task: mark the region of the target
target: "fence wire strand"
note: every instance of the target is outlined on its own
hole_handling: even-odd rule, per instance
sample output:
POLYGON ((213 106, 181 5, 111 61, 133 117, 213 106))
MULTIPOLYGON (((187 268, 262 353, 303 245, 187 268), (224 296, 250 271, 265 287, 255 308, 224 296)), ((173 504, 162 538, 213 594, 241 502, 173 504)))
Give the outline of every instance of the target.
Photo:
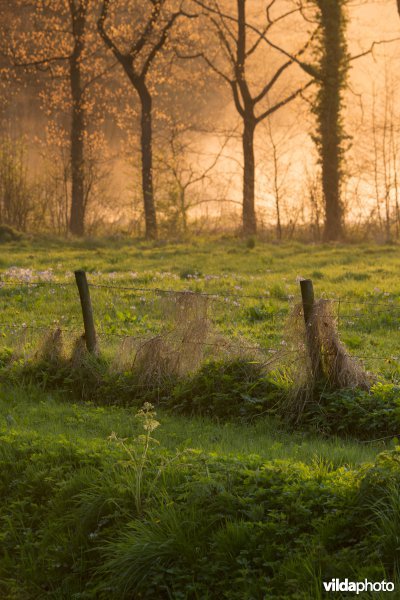
MULTIPOLYGON (((75 301, 78 297, 78 292, 75 287, 75 281, 52 281, 35 280, 23 281, 17 280, 9 281, 0 278, 0 297, 2 288, 20 290, 26 288, 47 288, 51 290, 73 290, 74 314, 63 315, 55 318, 50 322, 11 323, 0 323, 0 328, 12 332, 17 330, 22 331, 28 330, 42 332, 58 328, 61 332, 73 335, 83 335, 79 303, 75 301)), ((232 298, 236 300, 261 300, 267 302, 271 300, 285 302, 292 306, 301 298, 291 295, 270 297, 267 293, 253 294, 240 294, 229 291, 213 292, 200 291, 187 289, 180 290, 98 283, 94 282, 89 284, 91 290, 106 290, 116 295, 120 294, 120 299, 126 301, 131 298, 122 296, 124 292, 139 294, 151 294, 156 296, 191 297, 205 298, 210 301, 232 298)), ((380 297, 385 294, 391 297, 387 302, 375 301, 351 300, 341 297, 324 299, 333 303, 337 303, 337 323, 341 330, 345 326, 357 325, 361 321, 384 315, 393 318, 400 318, 400 305, 393 304, 396 295, 386 292, 379 292, 380 297), (375 310, 359 314, 363 307, 385 307, 385 310, 375 310), (342 312, 342 305, 361 307, 352 312, 342 312)), ((125 332, 110 331, 112 327, 130 328, 138 323, 111 321, 103 323, 102 314, 96 321, 97 333, 98 337, 103 339, 142 340, 150 339, 158 334, 154 331, 142 331, 140 335, 135 335, 125 332)), ((281 318, 287 317, 289 307, 277 309, 273 314, 263 316, 263 320, 274 325, 275 329, 269 331, 270 336, 279 337, 278 326, 281 318)), ((399 362, 400 358, 394 355, 389 356, 361 354, 351 354, 355 359, 372 361, 399 362)), ((246 339, 249 343, 244 344, 245 350, 254 350, 259 352, 282 353, 283 347, 266 347, 261 343, 257 345, 251 345, 251 341, 246 339)), ((221 347, 221 343, 215 343, 207 341, 191 341, 185 340, 185 344, 196 346, 211 347, 221 347)), ((101 299, 105 306, 115 309, 115 296, 110 299, 106 297, 101 299)), ((225 311, 221 318, 223 323, 226 319, 225 311)), ((50 306, 46 303, 46 310, 51 313, 50 306)), ((285 354, 289 355, 291 351, 287 349, 285 354)), ((7 303, 11 297, 7 294, 7 303)), ((140 297, 139 301, 146 300, 140 297)))

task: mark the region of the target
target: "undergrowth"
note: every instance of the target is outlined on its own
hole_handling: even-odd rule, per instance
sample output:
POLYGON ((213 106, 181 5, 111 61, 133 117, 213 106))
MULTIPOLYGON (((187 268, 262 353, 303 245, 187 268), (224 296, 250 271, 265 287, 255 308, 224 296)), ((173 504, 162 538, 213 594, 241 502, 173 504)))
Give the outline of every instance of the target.
POLYGON ((151 402, 173 412, 188 415, 202 415, 221 420, 249 421, 267 414, 276 416, 284 426, 297 429, 308 428, 323 434, 370 440, 400 436, 400 387, 396 384, 377 382, 368 390, 356 388, 335 389, 327 384, 317 386, 307 398, 300 416, 295 422, 287 408, 294 384, 289 375, 283 369, 267 370, 260 362, 241 358, 205 362, 198 370, 185 376, 165 376, 153 384, 143 385, 137 371, 116 371, 104 357, 87 355, 77 364, 70 360, 32 360, 27 362, 11 361, 10 353, 4 354, 0 358, 0 381, 19 385, 38 386, 44 391, 58 390, 66 399, 89 401, 99 405, 111 405, 140 407, 145 402, 151 402))
MULTIPOLYGON (((264 460, 257 456, 227 457, 194 450, 178 455, 158 444, 147 447, 140 483, 132 461, 123 448, 104 439, 70 441, 65 436, 43 435, 11 426, 1 430, 0 459, 0 516, 2 535, 0 549, 0 593, 6 599, 68 598, 91 599, 172 598, 189 600, 223 598, 231 600, 297 599, 308 600, 332 577, 374 580, 395 580, 400 556, 396 544, 399 528, 397 519, 400 448, 382 453, 373 464, 356 467, 335 467, 319 459, 308 465, 290 460, 264 460)), ((156 435, 153 412, 143 423, 149 422, 152 435, 156 435)), ((137 456, 143 456, 144 445, 137 456)))
MULTIPOLYGON (((398 250, 385 247, 363 246, 312 247, 295 244, 276 246, 205 240, 156 247, 149 243, 23 241, 4 243, 2 259, 5 280, 16 284, 2 287, 2 343, 14 346, 0 355, 0 380, 9 384, 2 399, 3 413, 0 424, 0 596, 7 600, 148 598, 186 600, 270 600, 322 598, 322 581, 339 578, 399 581, 400 448, 385 451, 375 459, 374 445, 347 441, 349 437, 366 441, 389 437, 388 446, 394 447, 399 430, 400 387, 387 381, 399 381, 396 334, 399 324, 398 250), (193 334, 199 347, 207 346, 209 327, 202 304, 195 309, 189 327, 163 345, 157 336, 165 316, 151 295, 136 293, 131 287, 202 292, 219 295, 213 318, 224 349, 227 336, 256 341, 264 353, 279 347, 290 296, 298 294, 298 276, 307 276, 311 264, 318 294, 340 297, 340 334, 347 346, 366 358, 365 364, 388 379, 361 390, 340 380, 341 389, 332 389, 337 372, 328 365, 328 383, 315 385, 295 423, 284 407, 291 390, 301 382, 286 368, 267 371, 258 359, 227 357, 210 360, 194 352, 193 334), (143 347, 135 366, 108 359, 114 348, 111 337, 100 347, 103 354, 93 359, 75 347, 73 358, 61 354, 57 334, 42 352, 23 363, 16 351, 35 340, 36 315, 46 316, 46 325, 75 328, 81 322, 72 270, 79 266, 90 272, 94 310, 97 330, 104 335, 152 337, 152 343, 143 347), (162 426, 140 437, 132 416, 148 401, 156 406, 162 426), (13 389, 29 389, 39 385, 38 396, 23 403, 13 389), (140 374, 136 371, 149 357, 163 369, 140 374), (56 285, 24 285, 42 279, 56 285), (310 436, 308 429, 335 437, 310 436), (175 372, 165 377, 172 364, 175 372)), ((332 349, 322 332, 322 351, 329 357, 332 349)), ((185 315, 188 307, 176 304, 185 315)))
POLYGON ((285 394, 285 385, 277 374, 267 372, 261 363, 254 361, 237 359, 232 361, 213 361, 205 364, 194 374, 178 382, 173 389, 171 396, 167 401, 174 410, 187 414, 200 414, 222 419, 237 418, 246 418, 268 413, 279 413, 279 402, 285 394))

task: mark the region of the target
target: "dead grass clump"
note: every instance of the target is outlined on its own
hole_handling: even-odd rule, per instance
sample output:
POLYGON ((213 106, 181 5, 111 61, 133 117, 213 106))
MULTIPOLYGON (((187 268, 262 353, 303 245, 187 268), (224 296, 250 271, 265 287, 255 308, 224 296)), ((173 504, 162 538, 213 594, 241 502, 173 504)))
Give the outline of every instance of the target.
POLYGON ((332 388, 336 389, 351 388, 356 388, 369 389, 370 385, 368 375, 359 361, 354 357, 350 355, 345 346, 340 340, 337 325, 337 319, 332 309, 332 303, 326 300, 319 300, 316 304, 314 315, 315 320, 321 347, 321 353, 322 371, 332 388))
POLYGON ((167 379, 177 374, 179 358, 162 336, 157 336, 142 343, 137 350, 132 367, 137 374, 139 385, 154 387, 160 386, 167 379))
POLYGON ((209 315, 210 309, 210 299, 207 295, 190 292, 181 292, 161 298, 161 310, 164 321, 164 326, 160 334, 149 339, 127 338, 123 340, 113 362, 113 371, 130 370, 136 374, 140 386, 161 387, 164 382, 193 373, 201 366, 205 359, 220 360, 246 360, 260 364, 271 363, 271 355, 266 362, 266 354, 243 338, 232 338, 213 332, 209 315))
POLYGON ((173 329, 167 336, 167 341, 172 348, 175 356, 175 367, 177 375, 184 375, 196 369, 201 364, 206 350, 207 339, 210 331, 210 322, 208 317, 209 303, 209 297, 202 295, 188 292, 183 294, 177 294, 173 300, 171 314, 173 321, 173 329))
POLYGON ((110 367, 111 371, 116 372, 123 372, 131 370, 138 347, 137 338, 130 336, 123 338, 117 347, 114 355, 111 362, 110 367))
POLYGON ((10 365, 20 360, 22 356, 26 360, 29 355, 29 350, 28 352, 29 344, 29 333, 28 328, 22 327, 21 329, 17 329, 9 331, 9 334, 12 338, 12 352, 8 361, 10 365))
POLYGON ((147 340, 130 345, 124 350, 120 349, 126 363, 127 361, 126 353, 135 347, 135 355, 131 363, 131 367, 137 374, 140 385, 159 386, 167 379, 184 375, 194 370, 200 365, 205 353, 209 331, 208 306, 208 297, 193 293, 178 293, 162 299, 162 311, 165 323, 162 333, 147 340))
POLYGON ((88 395, 90 397, 101 397, 101 390, 104 389, 104 381, 107 380, 108 365, 97 352, 91 353, 87 352, 85 336, 84 334, 76 339, 73 345, 70 359, 68 367, 69 377, 74 383, 73 384, 82 398, 88 395))
POLYGON ((305 325, 302 304, 298 304, 294 307, 288 323, 287 341, 290 350, 289 354, 295 355, 297 359, 291 364, 292 378, 294 383, 293 392, 290 396, 285 410, 289 417, 299 420, 308 402, 313 401, 318 402, 318 391, 324 388, 331 390, 337 390, 347 388, 354 388, 369 389, 370 385, 369 375, 358 360, 350 355, 339 336, 336 318, 331 301, 323 299, 314 302, 313 312, 307 326, 305 325))
POLYGON ((71 365, 73 369, 79 369, 85 364, 87 356, 87 351, 85 338, 84 334, 77 338, 73 344, 71 355, 71 365))
POLYGON ((270 365, 275 362, 275 356, 268 356, 268 361, 265 353, 260 347, 256 346, 247 339, 242 336, 235 336, 234 338, 221 334, 215 334, 210 337, 210 354, 213 360, 221 361, 225 360, 229 362, 234 360, 254 362, 260 364, 266 364, 270 365))
POLYGON ((53 331, 48 332, 40 346, 35 355, 36 360, 39 360, 52 363, 58 363, 62 360, 63 354, 63 340, 62 331, 59 327, 53 331))

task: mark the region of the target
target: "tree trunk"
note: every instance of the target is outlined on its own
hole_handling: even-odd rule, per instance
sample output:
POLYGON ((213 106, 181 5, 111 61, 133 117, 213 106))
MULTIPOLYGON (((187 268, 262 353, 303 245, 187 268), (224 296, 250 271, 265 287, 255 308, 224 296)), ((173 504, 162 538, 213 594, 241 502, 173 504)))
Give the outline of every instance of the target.
POLYGON ((242 230, 244 235, 252 235, 256 233, 257 229, 255 207, 255 168, 254 145, 255 122, 253 118, 244 119, 244 126, 242 139, 243 145, 244 172, 243 187, 243 201, 242 224, 242 230))
POLYGON ((187 211, 185 199, 185 191, 186 191, 185 187, 181 186, 180 187, 179 193, 180 209, 181 212, 182 224, 183 231, 186 235, 187 231, 187 211))
POLYGON ((70 141, 71 171, 71 207, 69 225, 69 229, 71 233, 81 237, 84 233, 85 201, 84 145, 85 123, 85 114, 83 106, 82 73, 81 74, 82 57, 84 50, 85 14, 84 9, 80 6, 72 11, 72 25, 74 40, 74 47, 73 52, 70 58, 70 82, 72 102, 70 141))
POLYGON ((345 0, 318 0, 320 11, 320 21, 322 28, 322 38, 323 44, 321 64, 321 80, 316 109, 318 124, 317 146, 319 150, 322 173, 322 184, 325 206, 325 223, 323 237, 324 241, 337 241, 343 237, 343 206, 341 200, 341 192, 344 133, 341 120, 342 98, 348 67, 348 59, 344 34, 346 22, 344 11, 345 0))
POLYGON ((72 113, 71 136, 71 209, 70 214, 69 229, 71 233, 81 237, 84 233, 84 220, 85 212, 84 199, 85 195, 84 190, 85 185, 84 164, 84 141, 85 121, 82 108, 74 103, 72 113))
POLYGON ((145 221, 145 233, 146 239, 157 239, 157 222, 154 198, 153 181, 153 166, 152 143, 152 99, 144 81, 136 85, 141 103, 141 147, 142 169, 142 188, 144 205, 145 221))
POLYGON ((330 112, 328 107, 327 122, 327 129, 321 143, 322 149, 321 163, 322 169, 322 185, 325 204, 325 223, 323 237, 324 241, 336 241, 342 238, 343 234, 343 209, 340 194, 341 175, 340 170, 340 140, 335 129, 336 119, 335 111, 330 112))

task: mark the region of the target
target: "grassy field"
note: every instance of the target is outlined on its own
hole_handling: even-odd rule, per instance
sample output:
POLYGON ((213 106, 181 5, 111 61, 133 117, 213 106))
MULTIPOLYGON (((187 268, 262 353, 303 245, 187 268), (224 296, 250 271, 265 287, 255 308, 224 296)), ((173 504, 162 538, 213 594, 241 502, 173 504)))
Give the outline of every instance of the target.
MULTIPOLYGON (((311 465, 316 460, 321 460, 334 468, 344 466, 356 466, 366 462, 372 462, 378 453, 385 447, 381 444, 361 444, 341 439, 322 439, 317 436, 300 432, 287 433, 279 429, 276 423, 267 418, 261 418, 253 424, 242 425, 234 422, 217 423, 209 418, 174 416, 164 411, 158 411, 158 418, 163 423, 156 435, 162 446, 170 451, 181 450, 191 448, 218 456, 228 456, 253 455, 265 460, 286 459, 298 460, 311 465)), ((139 426, 134 417, 134 410, 115 407, 97 407, 89 403, 81 404, 62 402, 62 396, 45 394, 39 389, 23 390, 16 388, 5 388, 0 391, 0 408, 3 419, 1 426, 3 433, 7 430, 7 414, 12 417, 13 430, 23 432, 34 432, 40 436, 61 436, 74 444, 83 439, 94 440, 104 444, 113 430, 123 438, 139 435, 139 426)))
POLYGON ((100 335, 109 336, 103 345, 111 344, 111 335, 142 335, 158 333, 165 316, 160 310, 159 295, 145 290, 157 289, 190 290, 219 295, 210 301, 210 313, 218 331, 228 332, 230 336, 241 336, 259 344, 265 349, 276 349, 283 340, 286 330, 286 318, 292 303, 299 299, 299 277, 313 278, 317 297, 334 298, 333 309, 338 316, 341 335, 351 352, 363 358, 368 368, 376 372, 391 373, 396 367, 399 350, 398 332, 400 327, 400 285, 398 275, 400 264, 400 250, 394 245, 315 246, 296 243, 281 245, 259 243, 249 249, 244 241, 228 239, 210 241, 200 239, 192 243, 164 244, 95 241, 66 243, 55 240, 24 241, 3 244, 0 262, 3 282, 49 281, 69 284, 64 286, 14 287, 4 286, 1 291, 2 309, 0 321, 8 326, 26 324, 39 328, 55 322, 72 329, 81 327, 80 310, 72 270, 83 268, 88 271, 90 283, 104 287, 92 287, 92 294, 96 323, 100 335), (115 290, 116 285, 135 289, 115 290))
MULTIPOLYGON (((257 242, 253 249, 243 240, 223 239, 171 244, 119 241, 64 242, 45 239, 3 244, 0 260, 0 324, 3 362, 0 366, 0 522, 0 595, 10 600, 116 598, 265 600, 323 598, 322 581, 341 578, 397 581, 400 556, 399 450, 395 433, 400 432, 398 374, 400 312, 399 253, 397 246, 317 246, 297 244, 274 245, 257 242), (299 295, 299 277, 312 277, 318 297, 334 298, 333 309, 339 316, 339 330, 346 345, 378 377, 371 391, 324 393, 319 426, 288 425, 273 410, 287 383, 283 379, 266 380, 257 393, 253 380, 237 381, 242 377, 220 366, 215 372, 203 371, 171 390, 176 406, 188 406, 187 414, 180 414, 163 400, 155 415, 139 413, 140 397, 132 396, 132 406, 121 406, 119 394, 127 393, 120 380, 108 374, 107 403, 101 403, 104 388, 99 388, 93 402, 84 402, 96 380, 87 379, 85 393, 76 393, 71 373, 58 382, 57 368, 29 379, 21 375, 25 360, 32 358, 45 331, 60 326, 71 343, 81 333, 81 316, 72 271, 83 267, 88 273, 101 349, 108 361, 121 360, 120 348, 125 336, 151 336, 174 326, 168 302, 161 290, 190 290, 210 294, 208 312, 214 333, 240 347, 254 347, 269 357, 289 344, 287 318, 299 295), (249 417, 229 410, 242 402, 262 407, 249 417), (209 401, 209 417, 195 415, 195 408, 209 401), (26 357, 22 362, 14 354, 12 375, 7 356, 20 352, 26 357), (272 403, 261 396, 271 393, 272 403), (341 437, 333 435, 336 426, 341 437)), ((381 598, 378 593, 358 597, 381 598)), ((329 598, 350 597, 336 593, 329 598)))

